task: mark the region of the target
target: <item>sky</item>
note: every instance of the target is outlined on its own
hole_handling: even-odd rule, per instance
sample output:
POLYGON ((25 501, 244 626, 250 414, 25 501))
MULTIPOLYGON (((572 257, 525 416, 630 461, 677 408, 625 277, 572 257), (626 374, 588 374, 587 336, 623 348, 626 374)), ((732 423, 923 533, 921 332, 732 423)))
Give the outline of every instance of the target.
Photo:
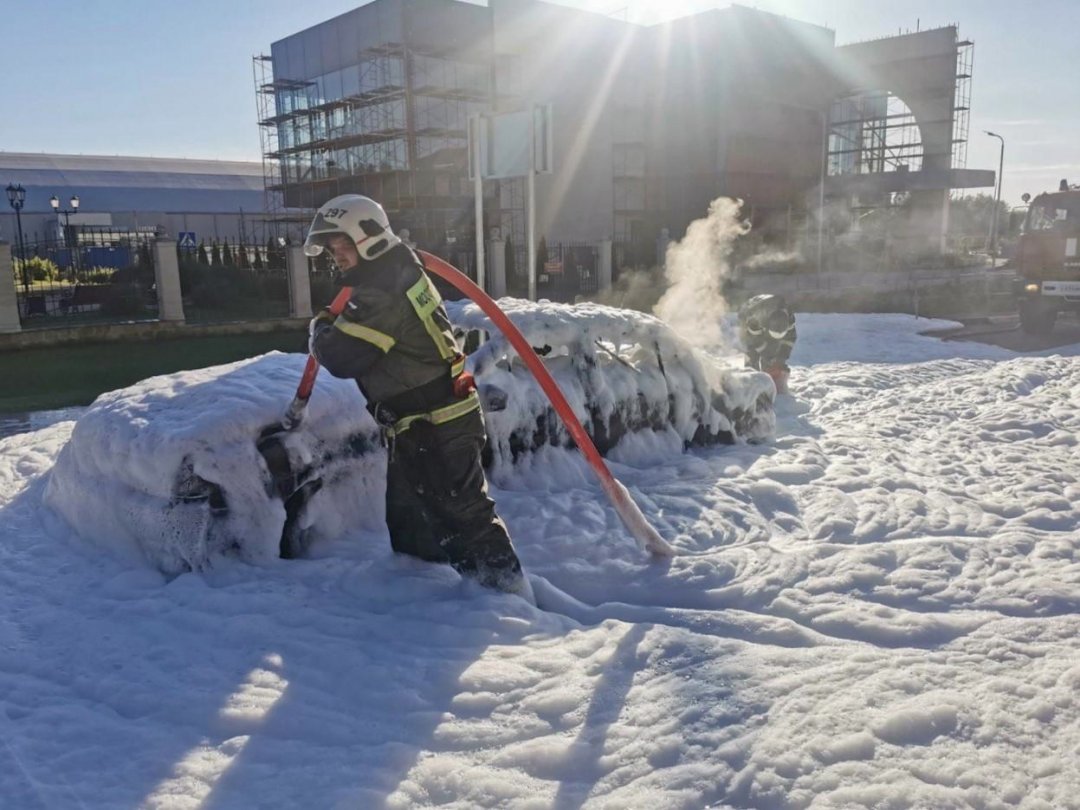
MULTIPOLYGON (((270 43, 360 5, 354 0, 229 0, 190 0, 180 3, 151 0, 38 0, 32 3, 8 3, 3 11, 6 71, 0 95, 6 114, 0 117, 0 150, 15 151, 258 160, 260 151, 251 56, 269 52, 270 43)), ((991 129, 1006 138, 1003 200, 1017 206, 1020 194, 1055 188, 1062 176, 1080 184, 1080 112, 1075 77, 1080 68, 1074 33, 1080 29, 1080 4, 1069 0, 1034 0, 1020 4, 1010 0, 913 0, 901 4, 882 0, 761 0, 744 4, 833 28, 840 44, 959 22, 961 37, 975 41, 968 168, 997 169, 1000 143, 982 132, 991 129)), ((645 24, 728 4, 701 0, 564 0, 566 4, 645 24)))
MULTIPOLYGON (((316 540, 301 561, 272 558, 285 509, 268 504, 252 439, 290 398, 304 358, 276 353, 220 367, 160 376, 103 396, 77 417, 0 439, 0 790, 5 810, 141 807, 149 810, 424 807, 513 809, 912 808, 1055 810, 1079 806, 1080 688, 1080 413, 1073 405, 1080 380, 1080 344, 1033 356, 919 333, 949 324, 897 314, 800 314, 789 396, 780 397, 767 441, 684 450, 673 430, 634 433, 608 455, 613 471, 678 555, 651 559, 627 534, 576 451, 546 447, 494 471, 492 493, 533 583, 539 606, 462 581, 451 569, 391 554, 382 516, 383 448, 313 456, 324 485, 311 503, 316 540), (204 499, 171 496, 185 467, 224 487, 227 514, 211 513, 204 499), (205 567, 177 575, 177 556, 205 567), (242 554, 216 552, 237 540, 242 554)), ((678 413, 700 412, 680 375, 699 360, 725 375, 716 395, 730 398, 763 374, 737 369, 740 356, 698 355, 665 333, 663 374, 656 357, 657 322, 624 311, 563 313, 587 331, 550 330, 556 308, 518 302, 514 318, 530 338, 592 348, 592 335, 605 333, 624 361, 598 364, 579 376, 554 353, 546 359, 565 390, 600 408, 668 407, 667 389, 678 413)), ((353 383, 321 376, 297 443, 330 452, 375 428, 353 383)), ((527 378, 490 363, 477 368, 480 385, 496 380, 516 403, 541 398, 527 378)), ((509 408, 488 415, 497 437, 522 413, 509 408)))

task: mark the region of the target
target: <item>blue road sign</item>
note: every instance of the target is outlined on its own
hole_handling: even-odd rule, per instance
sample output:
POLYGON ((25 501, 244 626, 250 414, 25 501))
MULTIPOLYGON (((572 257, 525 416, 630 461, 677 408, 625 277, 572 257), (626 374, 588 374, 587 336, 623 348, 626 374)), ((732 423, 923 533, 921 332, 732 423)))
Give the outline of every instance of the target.
POLYGON ((194 250, 197 246, 196 236, 195 232, 179 232, 178 238, 179 246, 182 249, 194 250))

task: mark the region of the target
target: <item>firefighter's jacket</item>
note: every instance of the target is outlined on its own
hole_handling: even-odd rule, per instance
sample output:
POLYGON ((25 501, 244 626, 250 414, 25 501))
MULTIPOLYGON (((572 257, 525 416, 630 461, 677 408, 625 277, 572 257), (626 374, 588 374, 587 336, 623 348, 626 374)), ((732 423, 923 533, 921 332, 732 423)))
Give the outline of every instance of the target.
POLYGON ((316 358, 334 377, 355 379, 374 414, 377 404, 399 418, 445 407, 454 402, 453 378, 462 371, 463 363, 442 300, 415 253, 405 245, 398 245, 383 255, 347 271, 341 283, 354 289, 343 313, 335 319, 324 314, 312 335, 311 348, 316 358))
POLYGON ((400 244, 381 256, 350 270, 341 281, 354 290, 344 312, 335 319, 327 313, 317 318, 310 346, 317 359, 336 377, 355 379, 387 440, 386 518, 393 550, 431 561, 445 562, 484 585, 510 592, 520 592, 524 581, 521 567, 506 529, 488 496, 480 459, 486 437, 477 393, 459 385, 460 397, 454 394, 454 380, 465 368, 440 296, 413 251, 400 244))
POLYGON ((794 315, 780 296, 765 294, 750 299, 739 312, 740 331, 749 366, 765 371, 772 367, 785 367, 793 349, 797 337, 794 315))

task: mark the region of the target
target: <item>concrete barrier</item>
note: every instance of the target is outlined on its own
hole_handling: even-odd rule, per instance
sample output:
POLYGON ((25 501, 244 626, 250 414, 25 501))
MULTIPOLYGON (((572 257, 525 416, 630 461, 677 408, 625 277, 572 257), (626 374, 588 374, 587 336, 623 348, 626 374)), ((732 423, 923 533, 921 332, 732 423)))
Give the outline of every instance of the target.
POLYGON ((155 239, 153 245, 155 282, 158 302, 158 316, 161 321, 180 323, 185 321, 178 261, 176 251, 176 241, 167 239, 155 239))
POLYGON ((286 250, 286 264, 290 302, 290 317, 311 319, 312 315, 311 287, 308 259, 302 246, 289 246, 286 250))
POLYGON ((306 334, 307 318, 291 319, 193 325, 176 322, 152 321, 87 325, 74 327, 26 330, 14 333, 0 333, 0 352, 13 351, 29 348, 51 347, 75 344, 81 345, 99 343, 134 342, 229 335, 256 334, 275 332, 294 332, 298 335, 306 334))
POLYGON ((20 332, 21 328, 18 306, 17 289, 13 273, 13 263, 10 243, 0 240, 0 333, 20 332))

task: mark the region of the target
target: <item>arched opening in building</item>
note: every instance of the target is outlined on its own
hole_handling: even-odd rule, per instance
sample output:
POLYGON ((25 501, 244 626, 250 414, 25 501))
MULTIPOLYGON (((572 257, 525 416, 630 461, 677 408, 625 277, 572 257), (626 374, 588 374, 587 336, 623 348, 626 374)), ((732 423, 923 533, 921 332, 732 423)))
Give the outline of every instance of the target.
POLYGON ((828 170, 829 176, 921 170, 923 162, 923 146, 920 128, 913 112, 902 99, 887 90, 861 92, 835 100, 831 106, 829 118, 828 170))

